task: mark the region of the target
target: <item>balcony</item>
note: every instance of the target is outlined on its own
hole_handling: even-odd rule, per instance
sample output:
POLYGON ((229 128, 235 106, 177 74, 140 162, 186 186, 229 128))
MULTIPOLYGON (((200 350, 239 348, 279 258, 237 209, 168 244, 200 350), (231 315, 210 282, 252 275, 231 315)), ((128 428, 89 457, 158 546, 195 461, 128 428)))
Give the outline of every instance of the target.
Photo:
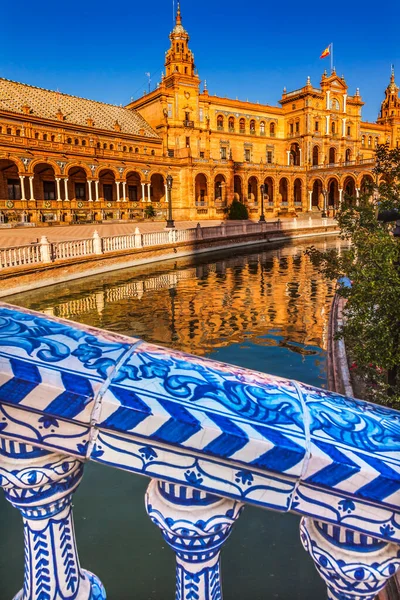
POLYGON ((194 121, 186 120, 184 120, 183 123, 184 127, 189 128, 194 128, 194 121))
POLYGON ((222 125, 218 125, 217 128, 218 131, 224 131, 224 126, 222 125))

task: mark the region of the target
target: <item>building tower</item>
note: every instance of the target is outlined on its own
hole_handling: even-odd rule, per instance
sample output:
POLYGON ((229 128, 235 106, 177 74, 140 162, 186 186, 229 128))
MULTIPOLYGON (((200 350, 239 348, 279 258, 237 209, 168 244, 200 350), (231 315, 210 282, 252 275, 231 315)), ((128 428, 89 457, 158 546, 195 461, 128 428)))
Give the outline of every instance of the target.
POLYGON ((194 77, 195 71, 194 56, 188 46, 189 39, 189 35, 182 25, 182 20, 181 16, 180 3, 178 4, 175 27, 174 28, 170 35, 171 45, 170 49, 167 51, 165 60, 166 76, 167 78, 173 76, 176 74, 186 75, 190 77, 194 77))
POLYGON ((400 120, 400 109, 399 88, 395 82, 395 77, 394 68, 392 65, 392 70, 391 75, 390 82, 385 91, 385 98, 381 104, 381 108, 380 115, 377 121, 378 123, 383 124, 395 121, 400 120))

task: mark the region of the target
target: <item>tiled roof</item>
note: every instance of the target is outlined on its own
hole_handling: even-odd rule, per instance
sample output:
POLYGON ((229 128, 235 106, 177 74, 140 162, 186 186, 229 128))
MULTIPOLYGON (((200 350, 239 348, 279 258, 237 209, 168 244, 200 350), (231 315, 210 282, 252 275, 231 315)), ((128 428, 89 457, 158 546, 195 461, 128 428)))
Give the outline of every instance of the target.
POLYGON ((142 135, 148 138, 160 138, 138 112, 126 108, 70 95, 0 78, 0 109, 14 113, 24 114, 23 107, 29 106, 31 115, 45 119, 58 120, 57 113, 61 111, 64 118, 62 122, 86 127, 92 119, 94 128, 134 135, 142 135))

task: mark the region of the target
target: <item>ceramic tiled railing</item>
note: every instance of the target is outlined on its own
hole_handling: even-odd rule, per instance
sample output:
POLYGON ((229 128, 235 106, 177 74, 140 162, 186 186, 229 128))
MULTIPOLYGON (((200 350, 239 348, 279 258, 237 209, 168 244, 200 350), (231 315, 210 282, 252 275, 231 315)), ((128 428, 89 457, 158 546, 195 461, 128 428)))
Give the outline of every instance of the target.
POLYGON ((339 600, 372 600, 400 565, 400 413, 300 383, 263 374, 165 349, 142 341, 83 326, 0 303, 0 483, 9 501, 22 512, 25 535, 25 581, 17 600, 84 600, 105 598, 105 591, 96 576, 80 568, 72 524, 72 495, 82 478, 84 463, 91 460, 152 478, 145 498, 148 513, 176 554, 176 600, 216 600, 222 598, 218 555, 245 503, 273 510, 302 514, 301 539, 328 587, 328 598, 339 600))
POLYGON ((44 264, 60 260, 68 260, 83 257, 144 248, 145 247, 174 245, 181 242, 191 242, 209 239, 216 239, 255 234, 278 230, 313 229, 336 225, 335 219, 310 219, 295 219, 288 221, 259 222, 255 223, 245 221, 241 223, 227 225, 223 222, 220 226, 206 227, 197 226, 196 228, 145 233, 141 233, 138 226, 131 235, 111 236, 101 238, 96 230, 92 238, 88 239, 50 242, 45 235, 40 239, 40 243, 17 247, 0 248, 0 269, 7 268, 16 268, 27 265, 44 264))

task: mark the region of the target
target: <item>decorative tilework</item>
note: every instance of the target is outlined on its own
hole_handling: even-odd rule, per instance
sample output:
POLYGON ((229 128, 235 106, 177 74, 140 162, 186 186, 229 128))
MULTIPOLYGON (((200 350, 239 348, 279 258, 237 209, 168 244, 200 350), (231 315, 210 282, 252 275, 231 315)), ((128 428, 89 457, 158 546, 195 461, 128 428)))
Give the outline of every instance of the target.
POLYGON ((400 413, 295 382, 175 352, 133 339, 43 316, 33 312, 0 304, 0 411, 0 438, 18 439, 69 454, 77 453, 89 459, 242 501, 284 511, 291 510, 384 539, 400 542, 400 413))

